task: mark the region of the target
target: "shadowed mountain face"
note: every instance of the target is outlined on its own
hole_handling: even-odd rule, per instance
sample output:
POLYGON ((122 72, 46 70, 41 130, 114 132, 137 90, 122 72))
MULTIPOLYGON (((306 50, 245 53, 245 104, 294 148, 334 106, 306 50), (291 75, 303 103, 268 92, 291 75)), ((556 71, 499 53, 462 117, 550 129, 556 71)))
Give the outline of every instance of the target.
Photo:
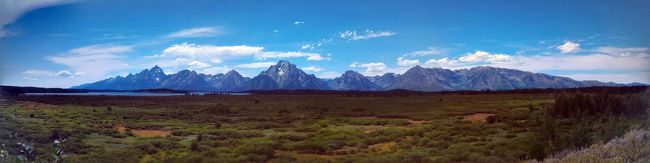
POLYGON ((150 69, 146 69, 141 72, 134 75, 130 74, 125 77, 118 76, 113 78, 106 79, 98 82, 77 86, 72 88, 85 89, 83 88, 96 89, 101 89, 124 90, 151 89, 160 88, 163 81, 168 80, 169 76, 165 74, 161 68, 157 66, 155 66, 150 69))
POLYGON ((326 83, 320 79, 316 78, 313 74, 309 75, 303 71, 287 61, 281 60, 275 65, 270 66, 268 69, 260 73, 258 76, 267 76, 277 83, 279 89, 307 89, 320 90, 329 89, 326 83))
POLYGON ((337 90, 360 90, 365 91, 372 90, 376 90, 380 89, 380 87, 374 83, 370 81, 368 77, 366 77, 359 73, 354 71, 346 71, 342 76, 329 81, 328 85, 330 89, 337 90))
POLYGON ((290 90, 301 89, 324 90, 356 90, 365 91, 403 89, 421 91, 485 90, 506 90, 532 88, 569 88, 599 86, 621 86, 630 84, 607 83, 596 81, 577 81, 569 78, 509 69, 481 66, 468 69, 452 70, 437 68, 425 68, 416 66, 401 74, 388 73, 381 76, 367 77, 355 71, 347 71, 338 78, 325 81, 303 71, 287 61, 280 60, 277 64, 270 67, 252 79, 241 76, 238 72, 233 70, 225 74, 208 75, 186 70, 170 75, 165 74, 161 68, 156 66, 150 69, 146 69, 136 74, 130 74, 124 78, 120 76, 96 82, 73 87, 77 89, 133 90, 163 88, 180 90, 201 91, 219 91, 230 92, 250 90, 265 90, 286 89, 290 90))

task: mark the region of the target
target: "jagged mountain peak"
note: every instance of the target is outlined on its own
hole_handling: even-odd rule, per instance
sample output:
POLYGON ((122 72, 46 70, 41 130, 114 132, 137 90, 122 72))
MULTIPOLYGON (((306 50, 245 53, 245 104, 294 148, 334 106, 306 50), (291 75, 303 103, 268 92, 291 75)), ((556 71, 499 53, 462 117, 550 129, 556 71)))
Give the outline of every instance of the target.
POLYGON ((343 74, 339 77, 329 81, 328 85, 329 85, 330 89, 341 90, 365 90, 363 91, 372 90, 376 90, 380 88, 380 87, 375 84, 368 79, 368 78, 357 72, 356 71, 348 70, 343 74))
POLYGON ((465 69, 453 70, 438 68, 427 68, 419 66, 414 66, 402 74, 388 73, 371 77, 367 77, 360 73, 352 70, 346 71, 339 77, 329 80, 324 80, 317 78, 312 74, 307 74, 288 61, 282 59, 252 79, 242 76, 239 72, 232 70, 224 74, 207 75, 191 70, 183 70, 173 74, 166 75, 158 65, 135 74, 130 74, 124 77, 118 76, 93 83, 85 84, 73 88, 94 89, 127 90, 164 88, 172 89, 191 90, 224 91, 237 91, 263 89, 315 89, 320 90, 324 89, 343 90, 381 90, 404 89, 422 91, 480 90, 501 90, 531 88, 567 88, 597 86, 620 86, 624 84, 608 83, 593 81, 578 81, 565 77, 556 76, 513 69, 485 66, 479 66, 465 69))

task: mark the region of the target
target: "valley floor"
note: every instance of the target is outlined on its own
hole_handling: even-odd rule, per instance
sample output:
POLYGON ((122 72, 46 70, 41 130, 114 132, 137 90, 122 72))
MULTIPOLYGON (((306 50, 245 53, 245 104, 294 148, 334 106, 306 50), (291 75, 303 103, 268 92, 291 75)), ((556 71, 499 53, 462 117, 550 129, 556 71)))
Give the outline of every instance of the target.
MULTIPOLYGON (((302 162, 348 162, 514 162, 530 159, 530 138, 536 134, 537 125, 532 118, 543 110, 553 107, 556 94, 547 93, 529 94, 486 94, 464 95, 458 94, 422 95, 332 94, 217 96, 133 97, 97 96, 21 96, 12 104, 0 109, 0 159, 12 161, 23 160, 79 162, 302 162)), ((573 123, 563 120, 558 130, 563 131, 573 123)), ((629 124, 638 124, 640 120, 629 120, 629 124)))

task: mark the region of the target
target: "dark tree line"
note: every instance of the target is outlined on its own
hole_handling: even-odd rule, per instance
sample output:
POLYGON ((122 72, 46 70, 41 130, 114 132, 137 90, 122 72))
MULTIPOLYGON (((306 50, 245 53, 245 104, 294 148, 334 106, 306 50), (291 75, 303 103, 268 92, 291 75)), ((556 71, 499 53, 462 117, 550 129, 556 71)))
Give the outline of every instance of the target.
POLYGON ((602 90, 599 92, 564 94, 557 96, 554 105, 548 109, 532 111, 529 124, 534 133, 528 140, 528 158, 540 160, 548 156, 566 149, 578 149, 586 147, 597 142, 605 143, 613 139, 626 133, 631 126, 631 121, 639 120, 643 121, 640 127, 644 127, 647 122, 648 109, 650 108, 650 92, 632 93, 621 93, 621 90, 612 89, 612 91, 602 90))
POLYGON ((645 116, 650 105, 649 96, 646 94, 628 94, 624 95, 604 93, 599 93, 597 94, 588 94, 562 95, 558 96, 555 101, 554 107, 550 109, 550 112, 553 116, 563 118, 572 118, 588 116, 624 115, 630 117, 645 116))

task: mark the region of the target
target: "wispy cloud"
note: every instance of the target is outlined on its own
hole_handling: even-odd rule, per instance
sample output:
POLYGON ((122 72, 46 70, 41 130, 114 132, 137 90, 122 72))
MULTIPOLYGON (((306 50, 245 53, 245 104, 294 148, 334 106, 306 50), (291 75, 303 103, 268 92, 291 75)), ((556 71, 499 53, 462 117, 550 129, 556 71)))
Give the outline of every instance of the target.
POLYGON ((350 40, 364 40, 376 38, 381 37, 386 37, 391 36, 396 34, 394 32, 384 31, 374 31, 366 29, 364 32, 361 32, 357 33, 357 31, 349 31, 339 32, 339 37, 343 39, 350 40))
POLYGON ((0 2, 0 38, 6 37, 12 34, 11 31, 7 30, 6 27, 7 25, 12 23, 27 12, 41 8, 58 5, 65 4, 74 1, 70 0, 7 0, 0 2))
POLYGON ((566 41, 565 43, 556 47, 556 49, 560 51, 562 53, 575 53, 581 50, 580 45, 581 44, 570 41, 566 41))
POLYGON ((237 65, 236 67, 243 68, 266 68, 272 65, 274 65, 277 63, 273 62, 257 62, 253 63, 250 63, 237 65))
POLYGON ((226 59, 236 57, 240 57, 253 56, 255 59, 262 60, 273 58, 293 58, 304 57, 308 60, 326 60, 330 57, 324 57, 319 54, 315 53, 293 52, 264 51, 264 47, 242 45, 236 46, 225 46, 201 45, 184 43, 182 44, 177 44, 165 49, 161 57, 167 56, 188 58, 193 59, 209 60, 215 63, 219 63, 226 59))
POLYGON ((306 67, 300 68, 305 71, 318 72, 323 71, 324 69, 320 67, 316 66, 308 66, 310 67, 306 67))
POLYGON ((419 60, 416 59, 414 60, 405 59, 404 57, 398 57, 397 62, 398 65, 401 66, 406 66, 411 67, 417 65, 419 65, 419 60))
POLYGON ((295 20, 294 25, 298 25, 306 23, 303 21, 296 21, 295 20))
POLYGON ((76 76, 83 76, 83 74, 81 73, 72 73, 72 72, 68 70, 64 70, 56 72, 44 70, 29 70, 22 72, 22 75, 23 79, 28 80, 37 80, 59 78, 72 78, 76 76))
POLYGON ((404 54, 401 56, 408 57, 418 57, 429 56, 434 55, 443 54, 447 52, 448 51, 444 49, 436 48, 431 47, 431 48, 426 49, 428 50, 415 51, 404 54))
POLYGON ((425 62, 422 66, 429 67, 439 67, 456 69, 482 65, 489 66, 518 69, 535 72, 554 71, 613 71, 634 72, 632 73, 606 74, 567 74, 562 76, 576 77, 576 79, 609 81, 622 82, 628 82, 635 81, 650 82, 650 76, 645 73, 638 72, 650 72, 650 55, 647 48, 635 47, 630 48, 612 47, 599 47, 592 50, 592 54, 576 55, 548 54, 540 55, 520 55, 496 54, 483 51, 477 51, 473 53, 467 53, 457 58, 441 58, 431 59, 425 62), (639 76, 635 77, 630 74, 645 74, 646 76, 639 76), (648 78, 644 80, 636 80, 641 78, 648 78), (621 80, 617 80, 616 77, 621 77, 621 80), (608 80, 605 76, 612 77, 608 80))
POLYGON ((193 38, 210 37, 217 36, 223 34, 223 32, 220 28, 214 27, 200 27, 196 28, 193 28, 185 29, 175 32, 171 33, 164 37, 169 38, 193 38))
MULTIPOLYGON (((125 59, 127 58, 126 53, 132 52, 132 48, 130 46, 114 45, 93 45, 89 46, 72 49, 62 54, 46 57, 46 59, 54 63, 66 66, 78 74, 83 74, 95 80, 104 77, 109 73, 128 68, 125 59)), ((57 76, 70 76, 71 72, 59 72, 57 76)))

